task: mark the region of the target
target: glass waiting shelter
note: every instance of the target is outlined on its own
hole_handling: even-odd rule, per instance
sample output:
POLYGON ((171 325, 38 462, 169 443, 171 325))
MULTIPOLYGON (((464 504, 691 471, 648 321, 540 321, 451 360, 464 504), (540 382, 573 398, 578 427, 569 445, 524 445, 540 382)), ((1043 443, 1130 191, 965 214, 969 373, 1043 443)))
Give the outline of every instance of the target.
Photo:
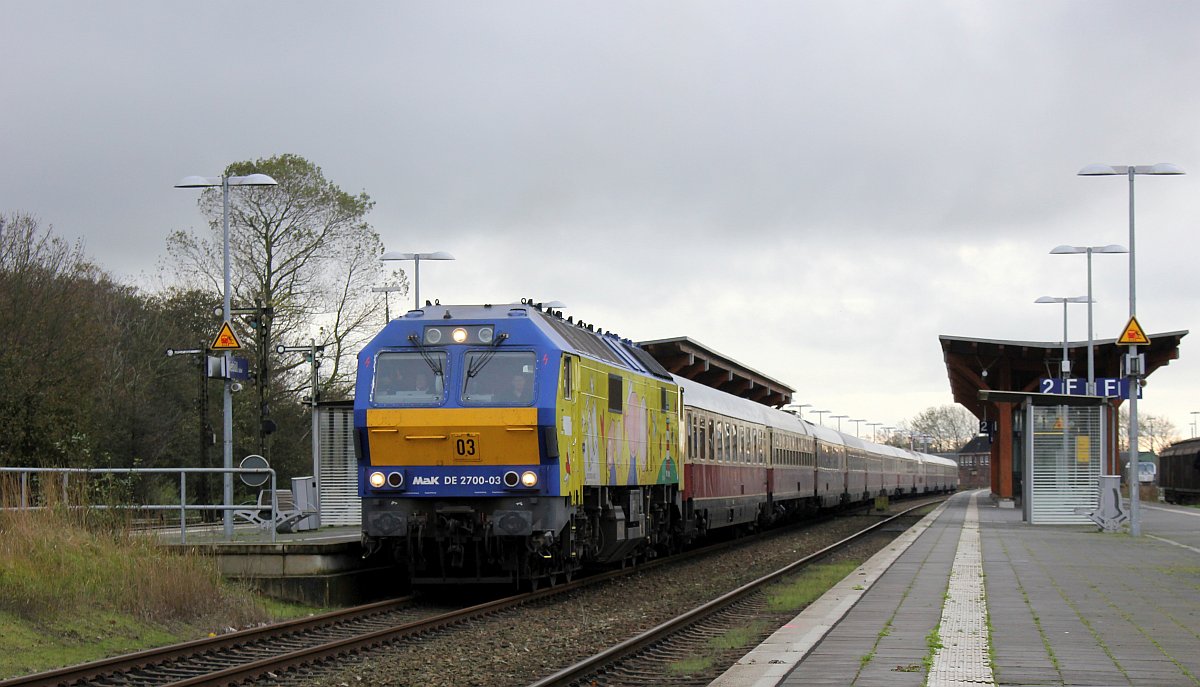
POLYGON ((1094 396, 981 391, 979 396, 989 395, 985 400, 1015 402, 1012 421, 1014 465, 1018 467, 1024 520, 1032 524, 1094 524, 1088 515, 1096 510, 1099 502, 1100 478, 1108 461, 1108 447, 1113 442, 1110 399, 1094 396))

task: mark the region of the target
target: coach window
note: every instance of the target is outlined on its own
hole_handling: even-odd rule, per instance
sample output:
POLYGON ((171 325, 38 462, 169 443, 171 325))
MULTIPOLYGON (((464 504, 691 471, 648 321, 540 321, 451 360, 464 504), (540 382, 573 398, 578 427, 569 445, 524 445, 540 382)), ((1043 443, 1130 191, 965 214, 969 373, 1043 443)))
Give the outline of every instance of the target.
POLYGON ((713 431, 713 418, 708 418, 707 430, 701 429, 701 431, 705 431, 708 433, 704 436, 708 437, 708 448, 704 450, 704 458, 711 460, 716 460, 716 445, 713 441, 713 437, 716 436, 713 431))

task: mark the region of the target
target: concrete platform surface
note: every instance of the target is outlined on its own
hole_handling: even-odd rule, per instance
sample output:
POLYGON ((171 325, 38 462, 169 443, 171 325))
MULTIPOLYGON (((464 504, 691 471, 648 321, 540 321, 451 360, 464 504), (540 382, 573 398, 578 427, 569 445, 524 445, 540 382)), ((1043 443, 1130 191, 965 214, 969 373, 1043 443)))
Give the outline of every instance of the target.
POLYGON ((1142 537, 1078 526, 1034 526, 1022 522, 1020 510, 995 507, 986 492, 960 493, 867 563, 711 684, 723 687, 827 685, 885 685, 889 687, 958 685, 1043 686, 1200 686, 1200 510, 1144 503, 1141 512, 1142 537))

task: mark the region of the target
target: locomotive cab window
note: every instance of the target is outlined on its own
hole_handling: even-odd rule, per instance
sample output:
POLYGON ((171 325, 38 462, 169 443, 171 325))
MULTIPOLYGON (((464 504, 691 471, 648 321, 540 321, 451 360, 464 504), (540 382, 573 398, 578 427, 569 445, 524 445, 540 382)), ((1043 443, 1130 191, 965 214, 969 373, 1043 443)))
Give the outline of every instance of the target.
POLYGON ((407 406, 440 405, 444 399, 444 383, 446 367, 446 353, 437 351, 428 351, 426 357, 417 352, 381 352, 375 360, 372 393, 372 402, 382 405, 403 405, 407 406))
POLYGON ((502 405, 530 405, 534 399, 536 379, 536 354, 531 351, 498 351, 491 349, 480 351, 467 351, 464 362, 466 367, 461 398, 463 405, 497 404, 502 405))

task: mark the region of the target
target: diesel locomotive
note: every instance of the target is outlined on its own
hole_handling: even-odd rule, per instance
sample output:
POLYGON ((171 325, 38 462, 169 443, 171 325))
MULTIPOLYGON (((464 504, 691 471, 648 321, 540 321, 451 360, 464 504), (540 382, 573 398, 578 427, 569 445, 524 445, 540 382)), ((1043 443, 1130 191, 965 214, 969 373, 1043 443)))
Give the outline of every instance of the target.
POLYGON ((515 583, 533 586, 571 577, 584 566, 615 565, 673 550, 719 529, 760 527, 780 518, 885 495, 950 490, 958 483, 953 461, 871 443, 805 422, 795 416, 670 374, 635 343, 562 317, 561 312, 525 301, 501 305, 428 305, 393 320, 359 353, 354 412, 364 544, 370 552, 386 549, 407 568, 413 584, 470 583, 515 583))

